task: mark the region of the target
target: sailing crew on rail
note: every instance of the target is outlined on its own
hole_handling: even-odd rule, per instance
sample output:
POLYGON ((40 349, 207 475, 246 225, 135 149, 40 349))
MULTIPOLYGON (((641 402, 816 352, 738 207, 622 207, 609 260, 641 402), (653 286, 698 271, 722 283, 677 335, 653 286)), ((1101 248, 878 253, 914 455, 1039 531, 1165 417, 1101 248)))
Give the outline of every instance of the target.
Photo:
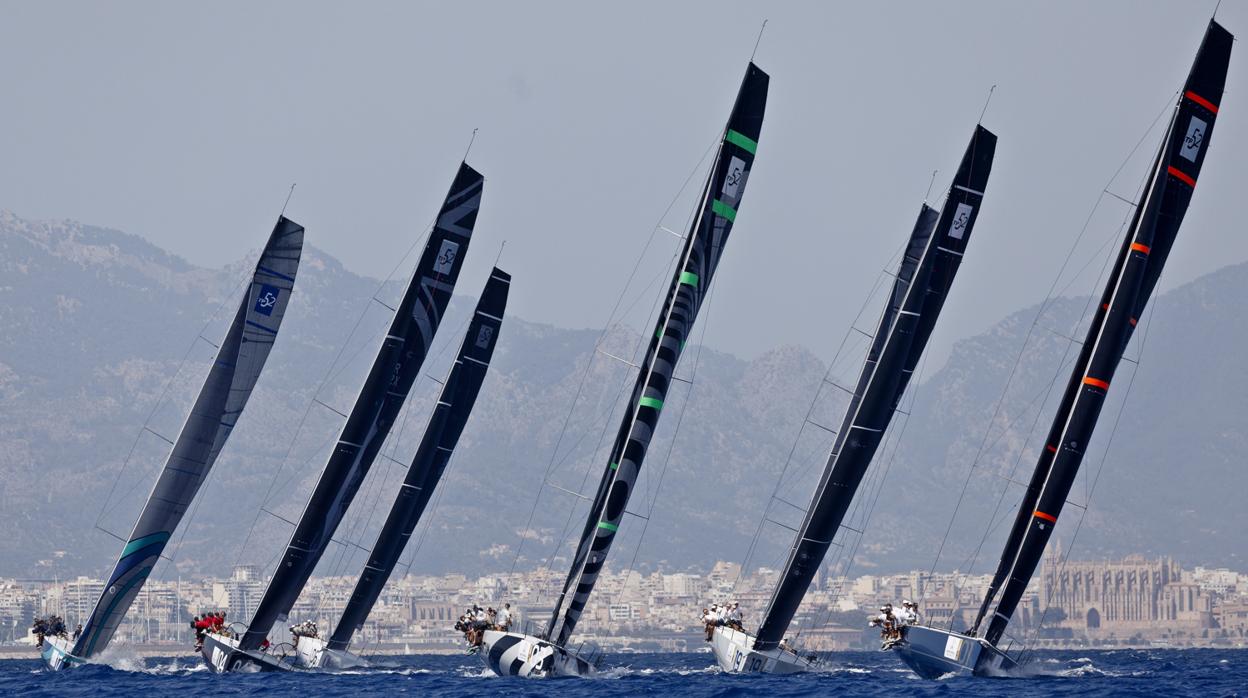
POLYGON ((898 617, 900 625, 914 625, 919 623, 919 619, 918 604, 907 599, 902 601, 902 610, 898 617))
POLYGON ((497 613, 496 629, 500 630, 507 633, 513 622, 513 613, 509 603, 505 603, 503 608, 497 613))
POLYGON ((738 602, 734 602, 727 608, 725 625, 739 631, 745 632, 742 622, 742 614, 740 610, 738 602))
POLYGON ((881 627, 881 637, 886 644, 895 640, 900 639, 900 624, 897 617, 894 613, 893 608, 891 603, 887 603, 880 608, 880 614, 869 619, 869 627, 881 627))

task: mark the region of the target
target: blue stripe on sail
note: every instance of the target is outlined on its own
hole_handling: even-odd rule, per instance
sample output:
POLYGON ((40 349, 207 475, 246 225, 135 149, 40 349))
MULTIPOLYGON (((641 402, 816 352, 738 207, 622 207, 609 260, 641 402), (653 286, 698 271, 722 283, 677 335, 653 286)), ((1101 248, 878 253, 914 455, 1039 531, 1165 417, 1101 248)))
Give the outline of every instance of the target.
POLYGON ((250 320, 246 320, 245 323, 250 326, 263 330, 274 335, 277 335, 277 330, 272 329, 268 327, 262 325, 250 320))
MULTIPOLYGON (((129 581, 118 594, 116 594, 105 611, 101 618, 106 619, 110 617, 114 609, 119 602, 128 592, 131 588, 145 580, 148 575, 153 568, 148 567, 129 581)), ((99 633, 93 633, 91 638, 84 652, 76 653, 80 656, 90 656, 99 637, 99 633)))
POLYGON ((294 277, 285 275, 261 265, 256 266, 257 271, 294 283, 295 279, 294 277))

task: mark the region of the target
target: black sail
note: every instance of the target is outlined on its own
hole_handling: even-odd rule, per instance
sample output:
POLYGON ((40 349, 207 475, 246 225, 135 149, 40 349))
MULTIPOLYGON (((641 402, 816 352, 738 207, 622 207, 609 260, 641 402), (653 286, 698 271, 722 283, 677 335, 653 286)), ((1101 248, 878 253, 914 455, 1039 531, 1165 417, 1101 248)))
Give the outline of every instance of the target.
POLYGON ((882 314, 820 482, 793 545, 755 640, 755 649, 763 651, 775 648, 782 640, 830 546, 863 479, 934 328, 966 248, 981 205, 995 152, 996 136, 981 126, 977 126, 956 174, 939 219, 931 208, 923 206, 903 256, 888 304, 882 314))
POLYGON ((768 75, 750 62, 739 91, 712 168, 702 192, 699 210, 685 239, 681 260, 667 293, 657 326, 639 369, 637 380, 582 532, 571 569, 556 604, 547 633, 552 638, 566 598, 572 593, 555 641, 563 645, 573 631, 597 579, 618 530, 657 422, 676 366, 713 277, 735 219, 755 157, 765 109, 769 80, 768 75))
POLYGON ((1177 104, 1139 205, 1128 229, 1053 424, 980 613, 981 622, 998 589, 1001 595, 984 636, 993 645, 999 642, 1037 567, 1073 484, 1114 375, 1136 325, 1154 289, 1194 192, 1222 97, 1234 37, 1216 22, 1211 21, 1177 104))
POLYGON ((380 449, 422 365, 455 286, 477 217, 483 186, 483 176, 462 162, 419 261, 405 290, 391 324, 338 439, 277 568, 239 645, 244 651, 258 649, 275 622, 286 617, 323 554, 380 449))
POLYGON ((487 372, 504 316, 511 278, 505 271, 495 268, 486 284, 462 342, 455 362, 445 382, 419 447, 407 471, 404 481, 370 554, 368 562, 328 643, 330 649, 342 650, 347 648, 354 633, 364 625, 429 502, 466 425, 487 372))

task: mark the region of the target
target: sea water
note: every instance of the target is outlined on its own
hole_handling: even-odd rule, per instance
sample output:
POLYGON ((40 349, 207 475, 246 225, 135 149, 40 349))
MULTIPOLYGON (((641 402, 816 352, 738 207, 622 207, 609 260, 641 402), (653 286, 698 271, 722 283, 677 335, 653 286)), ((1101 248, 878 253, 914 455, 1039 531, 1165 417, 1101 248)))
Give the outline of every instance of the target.
POLYGON ((733 696, 787 697, 792 696, 1068 696, 1248 696, 1248 651, 1207 649, 1175 650, 1038 651, 1022 677, 983 679, 956 676, 934 681, 919 679, 904 667, 891 652, 852 652, 831 654, 827 668, 816 673, 791 676, 721 674, 709 653, 607 655, 599 677, 546 680, 494 677, 477 657, 461 655, 420 655, 376 658, 374 668, 328 673, 242 674, 214 675, 207 671, 197 656, 138 659, 120 655, 109 665, 91 665, 57 673, 44 672, 38 659, 0 661, 0 696, 219 696, 238 695, 359 696, 403 693, 427 696, 657 696, 676 695, 686 698, 733 696))

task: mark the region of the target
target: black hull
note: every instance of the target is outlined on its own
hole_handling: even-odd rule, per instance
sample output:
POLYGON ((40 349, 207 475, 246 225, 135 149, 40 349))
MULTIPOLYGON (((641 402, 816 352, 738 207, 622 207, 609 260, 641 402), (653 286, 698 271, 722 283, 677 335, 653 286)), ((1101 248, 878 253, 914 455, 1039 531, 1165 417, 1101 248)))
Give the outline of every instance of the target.
POLYGON ((277 657, 257 651, 249 651, 238 649, 232 638, 225 638, 209 633, 205 638, 201 650, 201 655, 210 671, 217 673, 243 672, 247 673, 293 671, 295 667, 277 657))

